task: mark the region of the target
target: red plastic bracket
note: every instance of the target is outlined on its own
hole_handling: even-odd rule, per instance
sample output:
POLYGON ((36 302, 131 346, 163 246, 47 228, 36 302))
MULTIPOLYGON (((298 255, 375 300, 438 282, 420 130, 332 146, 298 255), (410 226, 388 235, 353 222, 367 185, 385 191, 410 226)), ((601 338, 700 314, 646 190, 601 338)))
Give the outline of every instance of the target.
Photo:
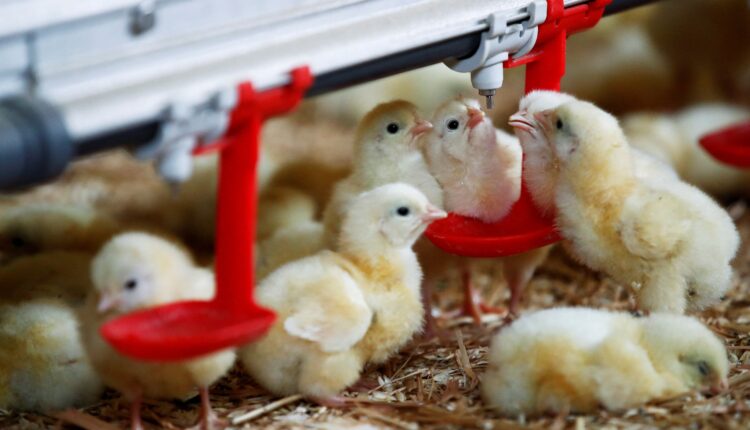
POLYGON ((701 138, 699 142, 702 147, 717 160, 723 163, 740 168, 750 168, 750 121, 742 123, 736 124, 705 135, 701 138))
MULTIPOLYGON (((525 185, 522 184, 521 196, 506 217, 496 223, 487 224, 475 219, 454 214, 450 214, 448 218, 434 222, 427 228, 426 235, 435 245, 448 252, 460 255, 474 257, 499 257, 521 253, 560 241, 561 237, 555 226, 553 216, 541 214, 534 205, 525 185)), ((598 22, 610 0, 595 0, 591 2, 565 9, 563 0, 547 0, 547 17, 544 23, 540 25, 536 43, 532 51, 522 57, 505 62, 505 68, 526 65, 525 93, 540 89, 559 91, 561 80, 565 72, 566 40, 568 35, 593 27, 598 22)))
POLYGON ((207 147, 221 150, 216 235, 216 295, 212 301, 188 301, 174 303, 129 314, 102 325, 101 333, 119 352, 138 359, 152 361, 175 361, 188 359, 249 342, 263 335, 275 321, 275 313, 260 306, 254 301, 253 256, 253 244, 255 235, 257 195, 256 182, 256 167, 259 151, 259 137, 264 120, 289 111, 298 105, 313 80, 308 67, 293 70, 290 85, 257 93, 249 82, 238 86, 239 97, 238 104, 232 114, 228 131, 220 144, 207 147))

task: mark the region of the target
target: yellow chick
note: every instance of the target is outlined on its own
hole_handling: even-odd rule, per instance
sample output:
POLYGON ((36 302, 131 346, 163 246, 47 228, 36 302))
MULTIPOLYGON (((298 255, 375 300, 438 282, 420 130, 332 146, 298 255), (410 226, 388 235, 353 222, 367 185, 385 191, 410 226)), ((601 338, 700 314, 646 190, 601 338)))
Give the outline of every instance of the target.
POLYGON ((420 191, 410 185, 398 183, 385 185, 359 195, 347 206, 337 252, 325 250, 317 254, 282 266, 263 281, 256 292, 259 303, 275 310, 278 315, 277 321, 264 338, 243 348, 240 353, 243 364, 252 377, 269 391, 279 395, 300 393, 323 402, 338 401, 337 393, 356 382, 366 362, 383 363, 421 328, 424 312, 420 299, 421 270, 411 247, 431 221, 447 216, 445 212, 432 205, 420 191))
POLYGON ((59 204, 48 204, 39 203, 12 207, 0 213, 0 252, 9 257, 36 252, 58 250, 96 252, 101 245, 120 230, 121 226, 112 218, 90 207, 59 204))
POLYGON ((89 362, 80 340, 75 312, 66 304, 56 299, 38 298, 27 302, 9 304, 5 303, 0 304, 0 386, 0 408, 42 412, 46 412, 87 405, 96 401, 104 389, 101 381, 89 362))
MULTIPOLYGON (((169 209, 174 213, 167 223, 172 231, 178 232, 192 243, 203 248, 212 248, 214 244, 219 177, 218 172, 219 159, 218 154, 210 154, 194 158, 194 169, 190 178, 184 183, 180 185, 175 201, 169 209)), ((272 176, 278 167, 278 161, 265 150, 260 150, 257 166, 258 191, 262 193, 267 187, 272 176)))
MULTIPOLYGON (((732 275, 731 263, 739 243, 737 230, 725 210, 699 190, 676 179, 667 180, 644 177, 636 174, 634 156, 616 119, 592 104, 572 99, 555 108, 538 111, 523 110, 511 117, 511 123, 522 138, 551 149, 549 157, 549 176, 540 188, 552 195, 551 205, 556 209, 556 221, 560 231, 576 258, 594 270, 603 271, 619 282, 636 288, 640 309, 651 311, 684 312, 687 306, 697 310, 716 302, 729 288, 732 275)), ((545 92, 530 94, 527 98, 545 96, 545 92)), ((534 157, 534 152, 526 152, 527 157, 534 157)), ((536 188, 529 186, 533 196, 536 188)), ((540 175, 540 183, 546 179, 540 175)))
POLYGON ((100 326, 107 321, 130 312, 181 300, 209 300, 214 294, 214 275, 208 270, 195 267, 191 258, 183 249, 158 237, 138 232, 120 234, 110 240, 93 260, 91 272, 94 289, 88 298, 85 310, 81 313, 83 342, 93 365, 106 384, 120 391, 132 404, 132 422, 134 427, 140 428, 140 404, 143 396, 151 398, 184 398, 192 394, 197 386, 200 392, 202 404, 201 428, 210 428, 218 421, 211 410, 207 387, 217 380, 229 370, 236 358, 233 350, 225 350, 195 359, 176 363, 162 363, 142 362, 123 356, 106 343, 99 333, 100 326))
MULTIPOLYGON (((506 216, 521 193, 522 157, 521 147, 517 138, 495 128, 490 118, 486 117, 477 100, 459 98, 449 100, 442 104, 432 117, 433 129, 422 138, 423 150, 430 169, 444 190, 445 207, 448 211, 479 219, 488 223, 496 222, 506 216)), ((513 314, 517 313, 523 289, 537 268, 546 258, 551 248, 544 247, 526 253, 502 259, 503 272, 511 292, 509 311, 513 314)), ((481 320, 476 306, 471 306, 471 311, 476 320, 481 320)), ((474 292, 468 291, 466 297, 474 297, 474 292)), ((465 282, 465 287, 471 289, 471 282, 465 282)))
MULTIPOLYGON (((331 197, 335 184, 348 176, 351 172, 350 166, 339 166, 308 158, 286 163, 277 169, 269 180, 269 187, 274 186, 288 187, 300 190, 314 199, 318 212, 322 212, 331 197)), ((316 213, 316 217, 321 217, 322 213, 316 213)))
POLYGON ((403 182, 414 186, 424 193, 430 202, 439 207, 443 205, 442 192, 436 180, 429 172, 423 156, 418 147, 418 140, 421 135, 431 129, 432 125, 420 117, 415 106, 409 102, 399 100, 379 105, 363 118, 356 131, 353 170, 351 175, 336 185, 331 200, 324 211, 325 243, 327 247, 332 248, 337 244, 341 223, 348 201, 360 193, 388 183, 403 182))
MULTIPOLYGON (((535 138, 535 135, 528 130, 519 131, 519 127, 525 127, 522 123, 511 118, 511 123, 516 129, 516 133, 526 155, 523 161, 524 180, 531 193, 532 200, 539 209, 545 212, 554 211, 555 185, 559 169, 559 165, 550 146, 544 140, 535 138)), ((637 177, 659 180, 670 181, 678 178, 677 174, 672 168, 670 164, 653 155, 634 148, 631 152, 634 171, 637 177)), ((568 94, 548 91, 534 91, 521 99, 518 114, 531 115, 547 110, 556 108, 566 102, 577 100, 568 94)))
POLYGON ((715 391, 727 389, 728 360, 724 345, 710 330, 694 318, 670 314, 653 314, 647 317, 637 318, 627 313, 581 308, 553 308, 524 315, 493 338, 488 356, 488 369, 481 379, 481 394, 486 405, 505 415, 537 415, 547 413, 592 413, 600 407, 615 411, 636 407, 652 400, 671 397, 693 390, 710 388, 715 391))
POLYGON ((0 267, 0 300, 14 302, 42 297, 54 297, 74 306, 83 304, 86 296, 91 288, 90 274, 91 254, 86 253, 62 251, 51 251, 38 254, 19 257, 0 267))
POLYGON ((312 197, 294 188, 279 186, 271 186, 259 195, 256 232, 256 240, 262 240, 268 238, 275 232, 286 227, 313 220, 315 216, 317 208, 315 201, 312 197))
POLYGON ((718 103, 696 105, 674 114, 638 113, 625 116, 622 120, 622 126, 629 143, 634 147, 648 153, 672 166, 679 176, 685 181, 718 198, 734 197, 747 194, 750 183, 750 174, 745 169, 740 169, 718 162, 699 146, 699 139, 706 134, 750 119, 750 111, 739 106, 718 103))
POLYGON ((314 221, 305 221, 280 229, 268 238, 257 243, 255 274, 257 280, 262 280, 269 274, 286 263, 314 254, 324 248, 324 228, 321 223, 314 221))

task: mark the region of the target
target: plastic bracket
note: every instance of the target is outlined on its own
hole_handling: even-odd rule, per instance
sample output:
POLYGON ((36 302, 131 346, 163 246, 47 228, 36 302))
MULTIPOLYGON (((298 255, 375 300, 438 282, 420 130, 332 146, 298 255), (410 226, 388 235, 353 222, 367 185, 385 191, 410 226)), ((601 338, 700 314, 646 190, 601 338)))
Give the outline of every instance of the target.
POLYGON ((486 20, 489 26, 488 30, 482 34, 480 45, 473 55, 464 59, 458 59, 454 58, 444 61, 450 68, 459 72, 470 72, 472 86, 478 90, 480 95, 487 97, 487 108, 492 108, 492 97, 497 89, 503 86, 503 63, 512 56, 521 56, 532 50, 537 40, 538 26, 546 20, 547 10, 545 0, 535 0, 527 6, 528 19, 519 23, 509 24, 507 14, 498 12, 490 15, 486 20))
MULTIPOLYGON (((257 197, 256 182, 256 168, 259 152, 261 127, 266 119, 287 112, 297 106, 313 79, 308 68, 304 67, 292 71, 291 83, 286 86, 257 93, 250 83, 242 83, 236 88, 237 102, 230 118, 228 130, 221 146, 217 216, 215 273, 217 289, 214 298, 209 301, 181 301, 143 310, 119 317, 102 325, 101 334, 119 352, 140 360, 163 362, 186 360, 253 341, 266 333, 275 320, 275 313, 257 304, 254 299, 253 244, 255 234, 257 197)), ((216 149, 216 144, 206 147, 216 149)))
POLYGON ((191 104, 183 102, 174 102, 164 110, 162 123, 156 138, 150 143, 136 150, 136 156, 141 159, 154 159, 158 173, 170 184, 178 184, 184 182, 191 176, 193 168, 192 156, 200 146, 201 142, 212 141, 218 138, 226 132, 230 122, 230 113, 237 104, 238 94, 236 87, 224 90, 218 91, 210 96, 206 101, 198 104, 191 104))

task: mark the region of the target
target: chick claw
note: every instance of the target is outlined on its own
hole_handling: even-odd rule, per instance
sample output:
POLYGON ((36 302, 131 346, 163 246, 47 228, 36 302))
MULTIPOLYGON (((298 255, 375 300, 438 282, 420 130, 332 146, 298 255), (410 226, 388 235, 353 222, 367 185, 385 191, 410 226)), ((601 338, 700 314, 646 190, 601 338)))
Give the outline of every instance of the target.
POLYGON ((462 314, 471 316, 477 326, 482 324, 482 315, 487 313, 500 314, 508 314, 507 310, 499 307, 495 307, 485 304, 482 299, 479 291, 475 289, 471 281, 471 273, 467 270, 462 270, 462 279, 464 290, 464 304, 462 310, 462 314))
POLYGON ((201 403, 200 419, 199 423, 194 426, 185 430, 206 430, 223 429, 228 425, 228 421, 218 417, 211 407, 208 390, 208 389, 204 387, 199 389, 200 393, 201 403))
POLYGON ((346 408, 352 405, 357 403, 357 399, 349 398, 339 395, 334 396, 329 396, 325 397, 319 396, 314 396, 309 398, 310 401, 317 404, 328 408, 335 409, 346 408))

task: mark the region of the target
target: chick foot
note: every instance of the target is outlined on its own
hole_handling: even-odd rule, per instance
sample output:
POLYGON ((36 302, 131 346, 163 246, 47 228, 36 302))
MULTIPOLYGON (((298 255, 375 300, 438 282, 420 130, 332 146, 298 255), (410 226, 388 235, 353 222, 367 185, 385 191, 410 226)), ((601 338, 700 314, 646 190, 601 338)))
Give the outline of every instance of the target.
POLYGON ((503 308, 491 306, 484 303, 479 291, 475 289, 471 280, 471 273, 467 270, 462 270, 462 280, 464 291, 464 303, 460 314, 471 316, 476 325, 482 325, 482 314, 506 314, 507 310, 503 308))
POLYGON ((420 337, 424 341, 430 341, 436 338, 443 341, 450 339, 450 332, 441 328, 438 323, 438 320, 433 313, 432 290, 432 283, 427 281, 423 283, 422 292, 422 301, 424 309, 424 329, 420 337))
POLYGON ((379 387, 381 385, 377 382, 363 377, 356 382, 347 388, 347 391, 354 392, 366 393, 379 387))
POLYGON ((334 396, 325 396, 327 397, 317 396, 309 397, 310 401, 319 405, 322 406, 333 409, 347 408, 353 404, 357 403, 357 399, 344 397, 345 396, 336 395, 334 396))
POLYGON ((226 427, 228 423, 225 419, 219 418, 213 410, 211 406, 208 388, 202 387, 199 389, 201 401, 201 406, 199 423, 194 426, 187 429, 188 430, 211 430, 222 429, 226 427))
POLYGON ((134 396, 130 406, 131 408, 131 430, 144 430, 141 418, 142 394, 139 390, 134 396))

